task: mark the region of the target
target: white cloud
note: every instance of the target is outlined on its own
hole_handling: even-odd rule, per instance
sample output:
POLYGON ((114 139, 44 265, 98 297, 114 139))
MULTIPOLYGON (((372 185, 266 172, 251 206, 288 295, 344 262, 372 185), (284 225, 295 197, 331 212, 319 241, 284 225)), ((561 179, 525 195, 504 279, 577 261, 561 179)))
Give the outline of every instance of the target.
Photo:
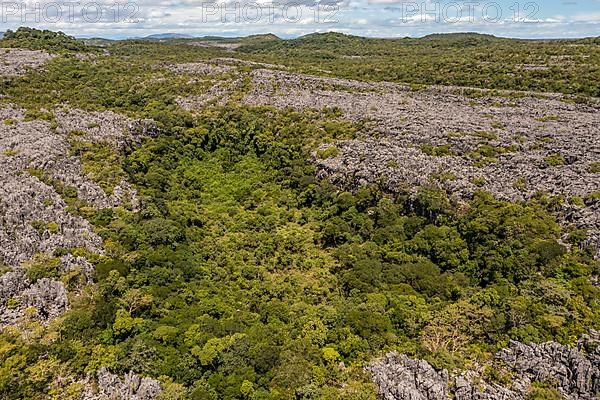
MULTIPOLYGON (((401 6, 396 0, 280 0, 277 7, 272 8, 272 0, 243 0, 237 3, 233 0, 136 0, 137 9, 133 15, 125 10, 119 10, 118 18, 115 17, 114 0, 101 0, 97 3, 103 10, 103 16, 96 20, 94 8, 88 8, 87 16, 80 6, 71 10, 72 18, 66 15, 67 5, 61 19, 57 21, 42 14, 37 23, 30 13, 26 21, 24 14, 54 1, 50 0, 26 0, 22 10, 3 10, 4 28, 11 29, 24 25, 63 31, 80 36, 98 36, 115 37, 138 36, 162 32, 176 32, 200 35, 215 34, 245 35, 257 33, 271 32, 287 37, 313 32, 331 30, 367 36, 388 37, 420 36, 435 32, 474 31, 502 36, 530 38, 559 37, 572 37, 598 35, 600 20, 600 11, 578 12, 571 15, 554 13, 545 17, 514 20, 511 12, 505 12, 502 18, 495 23, 485 20, 482 7, 474 9, 474 17, 464 12, 459 15, 453 7, 444 7, 444 3, 427 2, 426 10, 416 10, 401 6), (337 1, 339 8, 334 17, 329 17, 327 12, 319 14, 322 18, 315 18, 315 7, 337 1), (244 5, 255 5, 261 7, 261 18, 254 20, 254 8, 244 8, 244 5), (296 3, 302 13, 296 21, 296 3), (286 4, 290 5, 286 21, 284 8, 286 4), (222 16, 227 17, 223 23, 222 16)), ((494 12, 489 11, 489 20, 495 20, 494 12)), ((127 0, 118 0, 122 8, 127 0)), ((66 0, 60 0, 62 6, 66 0)))
POLYGON ((569 19, 575 22, 593 22, 600 23, 600 11, 596 12, 578 13, 574 15, 569 19))

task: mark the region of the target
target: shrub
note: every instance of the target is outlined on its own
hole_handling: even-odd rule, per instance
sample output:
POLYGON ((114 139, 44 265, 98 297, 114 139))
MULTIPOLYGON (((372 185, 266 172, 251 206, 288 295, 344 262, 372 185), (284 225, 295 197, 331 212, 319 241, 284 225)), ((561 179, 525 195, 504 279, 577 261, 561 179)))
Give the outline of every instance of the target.
POLYGON ((324 149, 319 149, 317 152, 317 157, 320 159, 325 159, 332 158, 337 156, 341 153, 340 152, 338 148, 334 146, 331 146, 324 149))
POLYGON ((564 165, 566 161, 565 162, 565 158, 562 155, 557 153, 554 153, 544 158, 544 160, 547 165, 548 166, 552 167, 564 165))
POLYGON ((434 146, 429 144, 425 144, 421 146, 420 150, 425 154, 438 157, 451 156, 455 154, 451 148, 451 145, 447 144, 446 145, 434 146))

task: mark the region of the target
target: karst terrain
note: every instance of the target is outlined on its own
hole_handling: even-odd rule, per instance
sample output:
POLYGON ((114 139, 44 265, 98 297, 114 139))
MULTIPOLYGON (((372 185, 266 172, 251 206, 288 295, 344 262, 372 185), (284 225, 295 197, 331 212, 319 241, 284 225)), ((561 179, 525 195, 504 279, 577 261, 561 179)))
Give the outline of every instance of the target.
POLYGON ((0 46, 0 399, 164 400, 169 399, 340 399, 439 400, 597 399, 600 392, 600 47, 598 40, 527 42, 471 34, 394 40, 366 39, 331 33, 284 40, 271 35, 236 38, 104 41, 84 42, 59 33, 24 28, 5 34, 0 46))

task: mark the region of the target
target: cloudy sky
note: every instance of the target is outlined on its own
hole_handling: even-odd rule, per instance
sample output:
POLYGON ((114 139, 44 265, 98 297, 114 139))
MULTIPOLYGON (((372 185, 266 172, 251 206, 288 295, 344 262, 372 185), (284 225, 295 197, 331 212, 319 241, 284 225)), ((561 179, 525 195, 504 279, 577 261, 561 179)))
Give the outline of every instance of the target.
POLYGON ((422 0, 411 1, 389 0, 71 0, 38 0, 14 1, 0 0, 3 29, 13 29, 22 25, 62 31, 80 37, 92 37, 97 36, 111 38, 140 37, 152 34, 170 32, 199 36, 205 35, 236 36, 271 32, 283 37, 293 37, 313 32, 335 31, 365 36, 384 37, 414 37, 443 32, 479 32, 508 37, 531 38, 552 38, 600 36, 600 0, 562 1, 558 0, 532 1, 503 0, 487 1, 446 1, 422 0))

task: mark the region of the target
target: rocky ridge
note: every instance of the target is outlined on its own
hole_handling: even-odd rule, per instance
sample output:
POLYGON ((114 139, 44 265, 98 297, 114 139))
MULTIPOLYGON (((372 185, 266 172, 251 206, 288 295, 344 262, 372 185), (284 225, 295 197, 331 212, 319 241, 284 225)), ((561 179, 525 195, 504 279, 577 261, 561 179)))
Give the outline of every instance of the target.
MULTIPOLYGON (((30 114, 12 104, 0 105, 0 216, 0 327, 19 326, 22 322, 35 321, 45 325, 69 309, 69 299, 93 281, 94 266, 84 257, 72 255, 73 249, 83 249, 91 253, 102 254, 102 241, 87 220, 69 212, 64 191, 98 209, 126 205, 135 211, 138 204, 136 190, 123 179, 109 194, 83 171, 81 161, 70 152, 75 140, 109 146, 117 152, 127 152, 139 145, 145 137, 156 137, 160 133, 153 120, 136 120, 111 112, 90 112, 64 107, 53 110, 40 110, 42 115, 30 114), (53 267, 56 275, 52 277, 40 277, 29 272, 36 264, 53 267), (57 258, 57 251, 64 255, 57 258)), ((101 368, 95 377, 90 376, 76 384, 83 388, 81 400, 105 400, 110 399, 153 400, 161 391, 160 382, 150 378, 142 378, 130 372, 121 378, 101 368)), ((3 61, 0 76, 7 77, 24 74, 29 68, 39 68, 54 56, 44 52, 19 49, 4 49, 0 57, 3 61)))
POLYGON ((514 341, 495 355, 495 366, 501 365, 502 372, 510 374, 511 382, 502 384, 491 381, 479 372, 474 370, 454 372, 450 373, 446 370, 436 371, 430 364, 423 360, 416 360, 395 352, 390 353, 366 367, 378 388, 379 398, 383 400, 439 400, 449 398, 460 400, 525 400, 532 388, 532 382, 540 382, 554 387, 567 400, 590 400, 597 399, 600 392, 600 332, 593 331, 588 335, 584 335, 573 348, 554 342, 528 345, 514 341))
POLYGON ((442 171, 454 173, 457 179, 448 179, 449 190, 467 193, 481 187, 504 199, 519 200, 529 198, 539 191, 570 196, 584 196, 600 187, 600 175, 590 172, 589 164, 600 159, 600 104, 572 104, 553 97, 541 98, 528 96, 515 98, 495 96, 488 92, 477 91, 477 97, 468 97, 451 88, 431 88, 415 91, 405 86, 387 83, 367 83, 340 79, 317 77, 278 71, 260 69, 252 71, 253 87, 243 100, 251 104, 298 108, 339 108, 347 119, 370 122, 364 139, 335 143, 340 151, 338 156, 316 161, 323 173, 338 180, 356 178, 370 181, 385 175, 392 190, 402 183, 412 186, 424 185, 435 173, 442 171), (468 179, 478 176, 488 177, 485 183, 477 186, 468 179), (515 188, 512 183, 520 176, 528 183, 523 187, 515 188), (557 162, 549 165, 545 157, 556 154, 557 162))
POLYGON ((205 75, 209 76, 227 73, 235 70, 234 68, 228 65, 216 65, 212 63, 198 62, 192 63, 187 63, 167 65, 167 68, 175 73, 179 74, 183 74, 185 73, 190 74, 205 75))
MULTIPOLYGON (((92 113, 74 109, 62 108, 53 111, 54 125, 47 121, 27 118, 24 110, 8 105, 0 109, 0 153, 0 263, 6 266, 0 276, 0 327, 19 325, 21 321, 35 320, 45 324, 64 313, 69 307, 69 297, 78 294, 67 290, 61 277, 76 273, 82 285, 92 284, 94 266, 84 257, 71 254, 72 249, 83 248, 92 253, 102 254, 102 241, 87 220, 68 212, 68 205, 54 185, 70 188, 79 199, 98 209, 120 206, 126 203, 135 211, 138 203, 135 189, 124 180, 108 194, 83 172, 80 160, 69 153, 73 139, 112 146, 115 151, 126 151, 138 145, 144 137, 155 137, 159 132, 151 120, 133 120, 111 112, 92 113), (33 281, 28 275, 28 264, 35 262, 36 255, 45 254, 50 257, 58 250, 67 253, 58 259, 58 278, 43 278, 33 281)), ((97 375, 97 385, 90 376, 82 383, 84 390, 81 398, 85 400, 123 399, 132 400, 153 400, 160 391, 160 384, 155 380, 129 373, 122 379, 102 369, 97 375)))
POLYGON ((0 325, 4 326, 17 324, 21 318, 25 315, 27 309, 31 309, 32 313, 31 318, 44 321, 52 319, 60 315, 66 311, 68 307, 68 302, 67 291, 63 283, 53 279, 43 278, 32 284, 26 276, 24 269, 20 268, 3 274, 0 278, 0 325))
POLYGON ((73 131, 74 119, 79 121, 80 130, 86 134, 78 140, 105 141, 118 145, 122 142, 140 140, 138 136, 154 133, 137 127, 133 122, 122 119, 117 123, 112 113, 99 117, 91 114, 90 119, 102 118, 106 123, 101 130, 88 124, 81 111, 56 112, 57 128, 53 128, 49 122, 40 120, 28 120, 21 109, 10 106, 0 109, 0 117, 4 122, 0 127, 0 183, 0 261, 8 266, 15 267, 39 252, 51 253, 60 248, 84 248, 92 252, 101 253, 101 241, 86 220, 67 212, 67 204, 52 185, 59 184, 74 191, 78 198, 98 208, 115 207, 126 201, 136 204, 135 190, 124 180, 111 194, 107 193, 88 176, 83 173, 81 163, 77 157, 70 155, 69 132, 73 131), (78 115, 74 118, 69 118, 73 113, 78 115))
MULTIPOLYGON (((0 230, 0 262, 11 269, 2 276, 2 287, 0 291, 0 325, 14 324, 29 306, 38 306, 37 314, 43 322, 59 315, 69 307, 66 290, 60 281, 46 280, 31 283, 26 279, 22 264, 39 253, 52 254, 58 250, 62 252, 81 247, 92 253, 102 254, 102 241, 87 220, 68 212, 68 204, 56 189, 69 190, 79 199, 98 209, 114 207, 126 204, 135 210, 139 203, 134 188, 123 179, 109 194, 83 172, 80 160, 70 154, 73 132, 77 131, 76 140, 94 143, 107 143, 118 151, 135 146, 145 137, 158 135, 158 130, 150 120, 132 120, 111 112, 91 113, 80 110, 62 108, 53 112, 55 126, 47 121, 27 118, 24 110, 9 105, 0 108, 0 118, 5 122, 0 125, 0 230)), ((76 257, 67 253, 61 260, 61 271, 66 272, 78 270, 84 275, 84 281, 91 282, 94 267, 83 257, 76 257)))

